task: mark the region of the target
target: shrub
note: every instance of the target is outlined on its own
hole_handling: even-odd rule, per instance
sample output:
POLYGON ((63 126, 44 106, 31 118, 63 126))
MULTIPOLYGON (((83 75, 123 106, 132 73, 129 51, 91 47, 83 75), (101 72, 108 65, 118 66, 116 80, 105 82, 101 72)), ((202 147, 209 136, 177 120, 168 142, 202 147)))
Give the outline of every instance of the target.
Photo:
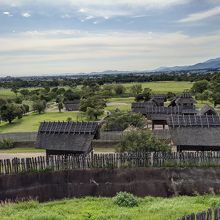
POLYGON ((14 144, 13 140, 9 139, 2 139, 0 142, 0 149, 9 149, 14 148, 14 144))
POLYGON ((119 206, 122 207, 133 207, 138 206, 138 201, 136 197, 130 193, 124 192, 119 192, 119 194, 118 192, 114 198, 113 196, 113 202, 119 206))

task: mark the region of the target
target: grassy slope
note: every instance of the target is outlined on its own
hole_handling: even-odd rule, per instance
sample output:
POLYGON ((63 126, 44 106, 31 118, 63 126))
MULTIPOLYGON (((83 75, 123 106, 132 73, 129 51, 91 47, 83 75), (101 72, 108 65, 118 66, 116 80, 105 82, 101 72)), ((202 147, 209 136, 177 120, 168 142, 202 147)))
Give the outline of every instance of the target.
POLYGON ((57 120, 64 121, 62 120, 66 121, 67 118, 70 117, 74 120, 76 121, 77 119, 77 115, 79 121, 84 120, 85 122, 86 118, 82 116, 81 115, 79 112, 61 112, 63 113, 55 112, 47 112, 49 113, 40 114, 32 113, 29 115, 25 116, 21 119, 17 120, 19 119, 14 120, 12 124, 5 123, 1 123, 0 128, 0 132, 5 132, 3 133, 12 132, 26 132, 37 131, 39 126, 40 122, 45 121, 59 121, 57 120))
POLYGON ((0 88, 0 98, 14 98, 15 97, 15 93, 12 92, 11 89, 4 89, 0 88))
POLYGON ((44 220, 48 219, 53 220, 63 219, 68 220, 84 220, 88 219, 95 220, 156 220, 174 220, 178 217, 193 212, 205 210, 210 207, 220 206, 220 197, 214 196, 204 196, 188 197, 185 196, 181 197, 176 197, 168 199, 152 197, 148 197, 141 199, 138 207, 130 208, 121 208, 114 204, 113 203, 111 198, 89 198, 66 200, 38 204, 38 202, 26 202, 8 205, 0 207, 1 220, 27 220, 44 220))

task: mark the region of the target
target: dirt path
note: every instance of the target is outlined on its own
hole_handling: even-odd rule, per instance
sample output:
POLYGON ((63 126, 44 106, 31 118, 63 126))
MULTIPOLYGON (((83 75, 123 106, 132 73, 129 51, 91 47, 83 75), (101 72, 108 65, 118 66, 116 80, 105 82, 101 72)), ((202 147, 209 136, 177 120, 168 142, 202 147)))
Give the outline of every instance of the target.
POLYGON ((12 159, 16 157, 19 158, 29 158, 34 157, 45 156, 47 155, 43 152, 41 153, 0 153, 0 160, 5 159, 12 159))

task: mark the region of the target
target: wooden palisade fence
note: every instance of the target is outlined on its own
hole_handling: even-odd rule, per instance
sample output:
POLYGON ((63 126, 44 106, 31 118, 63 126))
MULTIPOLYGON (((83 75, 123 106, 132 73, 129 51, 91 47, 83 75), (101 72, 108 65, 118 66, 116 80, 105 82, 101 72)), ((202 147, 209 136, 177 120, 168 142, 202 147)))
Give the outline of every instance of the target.
POLYGON ((214 220, 212 219, 216 220, 220 220, 220 208, 215 208, 214 210, 214 214, 211 208, 210 208, 206 211, 199 212, 197 213, 193 213, 186 215, 181 218, 176 219, 179 220, 214 220))
POLYGON ((21 173, 23 172, 52 171, 79 169, 106 168, 126 168, 149 167, 220 167, 220 151, 218 152, 183 152, 171 153, 147 152, 125 153, 97 154, 92 154, 76 156, 77 155, 55 156, 42 157, 28 158, 19 158, 0 160, 0 175, 21 173))

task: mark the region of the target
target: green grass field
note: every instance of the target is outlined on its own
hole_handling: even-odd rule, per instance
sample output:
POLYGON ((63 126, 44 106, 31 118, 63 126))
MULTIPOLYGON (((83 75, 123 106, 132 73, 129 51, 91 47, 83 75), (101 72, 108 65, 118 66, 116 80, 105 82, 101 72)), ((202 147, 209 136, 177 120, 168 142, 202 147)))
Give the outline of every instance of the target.
POLYGON ((14 120, 12 124, 9 124, 4 122, 0 124, 0 132, 2 133, 15 132, 28 132, 37 131, 40 124, 40 122, 47 121, 66 121, 67 118, 70 117, 75 121, 82 121, 82 120, 86 121, 86 117, 82 114, 78 112, 61 112, 63 113, 55 112, 49 112, 48 113, 40 114, 32 113, 29 115, 25 116, 21 119, 18 119, 14 120))
MULTIPOLYGON (((163 94, 168 92, 179 93, 183 92, 184 90, 188 90, 192 88, 193 84, 192 82, 178 81, 163 81, 159 82, 151 82, 139 83, 142 84, 142 88, 149 88, 151 89, 153 93, 158 94, 163 94)), ((134 82, 135 83, 128 83, 122 84, 127 88, 131 87, 134 84, 139 84, 134 82)))
POLYGON ((214 196, 199 196, 191 197, 183 196, 181 197, 168 198, 148 197, 141 199, 139 197, 139 206, 131 208, 119 207, 113 203, 111 198, 93 198, 89 197, 80 199, 69 199, 45 203, 39 203, 34 201, 18 203, 19 204, 11 204, 0 207, 1 220, 90 220, 161 220, 176 220, 177 217, 181 217, 186 214, 199 211, 206 210, 210 207, 220 206, 220 197, 214 196))
POLYGON ((14 98, 15 97, 15 93, 12 92, 11 89, 6 89, 0 88, 0 98, 14 98))

